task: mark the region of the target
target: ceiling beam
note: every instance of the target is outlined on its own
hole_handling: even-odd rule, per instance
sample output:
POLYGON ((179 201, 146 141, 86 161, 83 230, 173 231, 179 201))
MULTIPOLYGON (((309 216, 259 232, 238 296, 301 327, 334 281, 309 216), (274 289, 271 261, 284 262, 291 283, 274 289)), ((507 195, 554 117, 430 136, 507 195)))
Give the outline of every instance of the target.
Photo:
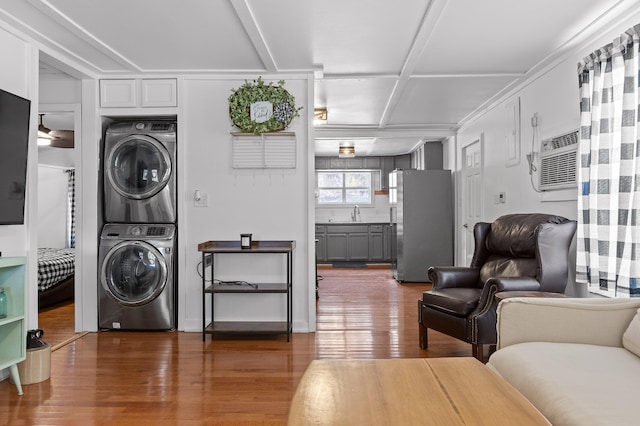
POLYGON ((404 129, 350 128, 322 128, 316 127, 314 133, 314 139, 348 139, 371 138, 381 138, 385 139, 402 138, 438 139, 454 136, 456 133, 456 128, 448 128, 442 127, 438 128, 404 129))
POLYGON ((235 11, 250 39, 265 68, 268 73, 277 73, 278 69, 277 66, 264 37, 256 21, 255 17, 246 0, 230 0, 231 4, 235 11))
POLYGON ((385 128, 389 121, 392 113, 406 88, 408 82, 414 71, 428 41, 446 5, 447 0, 431 0, 406 58, 399 77, 394 87, 386 105, 379 124, 379 128, 385 128))
MULTIPOLYGON (((143 72, 142 68, 96 37, 46 0, 27 0, 29 4, 41 11, 42 13, 50 18, 72 34, 124 67, 121 72, 143 72)), ((41 36, 47 38, 47 40, 73 57, 78 58, 87 63, 100 72, 105 72, 105 70, 93 64, 89 64, 84 58, 80 58, 74 53, 42 34, 38 33, 41 36)))

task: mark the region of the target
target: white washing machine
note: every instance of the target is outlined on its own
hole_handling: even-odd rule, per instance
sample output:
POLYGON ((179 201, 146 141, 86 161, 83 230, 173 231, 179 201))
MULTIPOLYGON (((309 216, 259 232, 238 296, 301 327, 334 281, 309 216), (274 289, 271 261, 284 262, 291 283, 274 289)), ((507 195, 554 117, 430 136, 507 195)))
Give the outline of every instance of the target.
POLYGON ((100 329, 153 330, 174 330, 178 321, 176 308, 177 292, 175 265, 176 246, 177 238, 175 225, 167 224, 106 224, 102 230, 99 248, 99 302, 98 317, 100 329))
POLYGON ((106 130, 103 162, 104 188, 104 220, 108 223, 176 223, 176 122, 157 120, 155 121, 130 121, 113 123, 106 130))

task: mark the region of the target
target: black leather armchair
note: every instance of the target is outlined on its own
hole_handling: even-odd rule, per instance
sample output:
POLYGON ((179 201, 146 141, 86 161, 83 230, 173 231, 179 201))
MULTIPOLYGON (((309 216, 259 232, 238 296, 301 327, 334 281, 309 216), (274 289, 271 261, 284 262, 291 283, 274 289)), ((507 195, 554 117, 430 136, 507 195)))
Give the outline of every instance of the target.
POLYGON ((428 276, 433 285, 432 290, 424 292, 418 304, 420 347, 425 350, 428 345, 427 329, 436 330, 471 344, 474 357, 484 361, 483 345, 495 345, 497 340, 496 331, 496 310, 498 302, 494 296, 499 291, 527 291, 564 293, 568 276, 568 251, 576 229, 576 222, 559 216, 544 214, 512 214, 500 217, 492 223, 479 222, 474 226, 475 249, 470 267, 443 267, 433 266, 428 269, 428 276))

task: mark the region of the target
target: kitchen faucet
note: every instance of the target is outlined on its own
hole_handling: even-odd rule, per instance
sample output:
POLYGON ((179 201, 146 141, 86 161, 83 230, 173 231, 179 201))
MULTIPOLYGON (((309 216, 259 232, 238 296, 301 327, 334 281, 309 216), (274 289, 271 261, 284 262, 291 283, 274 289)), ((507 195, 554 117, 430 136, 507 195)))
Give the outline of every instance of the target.
POLYGON ((351 214, 352 222, 361 221, 360 212, 359 206, 355 204, 353 212, 351 214))

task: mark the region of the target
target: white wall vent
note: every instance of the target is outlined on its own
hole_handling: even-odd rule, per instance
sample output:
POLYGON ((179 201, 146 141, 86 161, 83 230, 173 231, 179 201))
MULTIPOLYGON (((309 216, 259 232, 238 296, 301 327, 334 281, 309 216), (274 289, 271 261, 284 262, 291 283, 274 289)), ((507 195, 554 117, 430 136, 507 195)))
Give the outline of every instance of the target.
POLYGON ((542 140, 540 151, 540 158, 539 189, 546 190, 560 189, 574 187, 577 185, 577 166, 578 144, 578 130, 548 139, 542 140))
POLYGON ((259 135, 236 133, 234 131, 232 143, 232 167, 235 169, 291 169, 296 168, 296 140, 295 133, 289 132, 266 133, 259 135))

